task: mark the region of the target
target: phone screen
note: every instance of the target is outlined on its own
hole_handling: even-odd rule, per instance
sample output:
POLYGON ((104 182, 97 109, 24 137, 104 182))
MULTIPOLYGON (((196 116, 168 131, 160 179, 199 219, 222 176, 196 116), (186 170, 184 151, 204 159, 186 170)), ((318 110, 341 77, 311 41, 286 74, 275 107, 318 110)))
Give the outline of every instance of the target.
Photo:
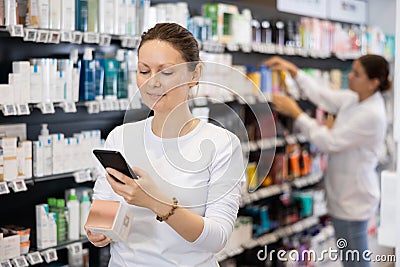
MULTIPOLYGON (((95 149, 97 150, 93 150, 93 153, 103 166, 105 168, 109 167, 114 169, 134 179, 138 179, 137 175, 135 174, 120 152, 118 151, 107 150, 103 150, 95 149)), ((113 178, 118 181, 122 183, 121 181, 114 177, 113 178)))

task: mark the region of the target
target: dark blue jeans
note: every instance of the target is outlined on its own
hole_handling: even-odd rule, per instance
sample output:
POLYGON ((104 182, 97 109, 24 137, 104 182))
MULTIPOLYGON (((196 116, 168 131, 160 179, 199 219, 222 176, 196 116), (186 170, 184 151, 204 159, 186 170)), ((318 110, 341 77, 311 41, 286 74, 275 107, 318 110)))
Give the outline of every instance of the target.
POLYGON ((368 234, 367 232, 368 220, 362 221, 351 221, 343 220, 331 217, 335 231, 335 235, 337 240, 337 245, 340 250, 340 258, 342 261, 344 267, 369 267, 371 262, 367 259, 371 256, 368 252, 368 234))

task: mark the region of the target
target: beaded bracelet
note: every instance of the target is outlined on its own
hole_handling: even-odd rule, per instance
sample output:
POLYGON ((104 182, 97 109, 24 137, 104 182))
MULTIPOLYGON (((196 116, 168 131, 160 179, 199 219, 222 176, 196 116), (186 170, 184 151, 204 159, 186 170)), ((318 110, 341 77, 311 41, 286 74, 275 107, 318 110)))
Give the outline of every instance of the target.
POLYGON ((165 221, 171 216, 174 214, 175 209, 177 209, 178 200, 174 197, 173 198, 173 204, 171 209, 169 213, 163 216, 156 215, 156 219, 161 222, 165 221))

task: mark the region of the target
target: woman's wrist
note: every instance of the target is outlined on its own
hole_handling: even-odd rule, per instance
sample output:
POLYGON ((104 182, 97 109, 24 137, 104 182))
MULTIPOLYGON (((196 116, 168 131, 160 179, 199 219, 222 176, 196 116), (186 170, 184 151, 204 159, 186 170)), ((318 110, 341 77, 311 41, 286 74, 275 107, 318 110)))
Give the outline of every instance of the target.
POLYGON ((171 208, 173 205, 174 204, 172 198, 163 197, 162 199, 154 199, 154 203, 152 205, 150 209, 157 215, 160 216, 167 214, 171 209, 171 208))
POLYGON ((297 109, 293 112, 292 117, 294 120, 297 120, 298 118, 303 112, 301 109, 297 109))

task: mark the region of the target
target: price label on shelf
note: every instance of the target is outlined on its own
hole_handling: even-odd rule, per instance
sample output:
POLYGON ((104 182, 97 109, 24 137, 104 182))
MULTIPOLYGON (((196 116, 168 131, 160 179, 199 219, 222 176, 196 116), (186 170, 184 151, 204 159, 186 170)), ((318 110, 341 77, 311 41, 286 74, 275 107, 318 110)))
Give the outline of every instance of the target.
POLYGON ((60 106, 66 114, 67 113, 76 113, 77 111, 76 106, 74 102, 62 102, 61 101, 60 106))
POLYGON ((290 183, 284 183, 283 185, 282 183, 281 190, 283 193, 288 192, 292 189, 291 188, 289 184, 290 183))
POLYGON ((285 137, 285 141, 289 144, 296 144, 297 142, 297 141, 296 137, 292 135, 289 135, 285 137))
POLYGON ((120 110, 119 102, 118 100, 115 100, 111 101, 111 109, 112 111, 116 111, 120 110))
POLYGON ((0 195, 2 194, 6 194, 10 193, 7 183, 8 182, 0 182, 0 195))
POLYGON ((28 115, 30 114, 29 105, 27 104, 20 104, 16 106, 17 110, 17 114, 20 115, 28 115))
POLYGON ((55 112, 54 106, 53 103, 42 103, 44 102, 37 104, 37 107, 41 110, 42 114, 54 114, 55 112))
POLYGON ((92 181, 92 176, 91 178, 90 170, 82 170, 80 171, 74 172, 73 175, 74 179, 76 183, 81 183, 89 181, 92 181))
POLYGON ((258 148, 257 142, 255 141, 249 141, 250 152, 251 151, 256 151, 258 148))
POLYGON ((227 50, 232 52, 239 51, 239 45, 234 43, 228 43, 227 46, 227 50))
POLYGON ((82 254, 82 243, 78 242, 71 244, 67 246, 68 251, 69 251, 72 255, 73 256, 77 255, 82 254))
POLYGON ((258 245, 257 240, 253 239, 250 240, 244 244, 243 243, 243 247, 247 248, 245 249, 250 249, 256 247, 258 245))
POLYGON ((284 54, 284 46, 280 45, 276 45, 278 46, 275 46, 275 53, 276 53, 280 55, 284 54))
POLYGON ((8 30, 11 36, 14 37, 24 37, 24 34, 23 25, 9 25, 8 28, 8 30))
POLYGON ((61 42, 67 42, 71 43, 73 40, 73 36, 72 32, 67 31, 63 31, 62 33, 61 31, 61 42))
POLYGON ((250 53, 252 50, 252 45, 250 44, 242 44, 241 46, 241 50, 245 53, 250 53))
POLYGON ((141 109, 142 105, 141 100, 141 98, 136 95, 132 98, 131 97, 130 104, 130 109, 141 109))
POLYGON ((11 260, 13 261, 12 262, 15 267, 25 267, 29 266, 29 265, 25 257, 24 256, 20 256, 11 260))
POLYGON ((136 48, 139 44, 138 40, 137 38, 131 37, 132 38, 128 38, 127 45, 128 48, 136 48))
POLYGON ((83 41, 86 43, 94 44, 98 44, 100 41, 100 35, 98 33, 90 32, 85 32, 83 35, 83 41))
POLYGON ((83 33, 78 31, 74 31, 72 34, 72 43, 79 44, 81 44, 83 39, 83 33))
POLYGON ((271 102, 271 94, 266 92, 261 92, 263 93, 259 93, 256 97, 257 101, 261 103, 266 103, 271 102))
POLYGON ((108 111, 107 101, 103 100, 99 100, 99 107, 100 111, 108 111))
POLYGON ((120 39, 122 48, 123 47, 128 47, 129 39, 129 37, 125 36, 121 36, 120 39))
POLYGON ((27 188, 26 184, 24 180, 14 180, 16 181, 12 181, 8 182, 8 186, 15 192, 17 193, 18 192, 26 191, 27 189, 27 188))
POLYGON ((262 44, 260 48, 260 52, 266 54, 275 54, 276 52, 276 48, 275 44, 262 44))
POLYGON ((243 153, 249 153, 250 151, 250 147, 249 142, 242 142, 241 145, 243 153))
POLYGON ((17 115, 17 111, 15 105, 9 104, 5 105, 2 105, 1 110, 2 108, 3 115, 6 116, 17 115))
POLYGON ((48 263, 53 262, 58 260, 58 257, 56 249, 52 248, 54 249, 49 249, 41 252, 41 254, 44 258, 47 264, 48 263))
POLYGON ((256 97, 253 95, 245 95, 244 98, 245 102, 248 104, 252 105, 256 103, 256 97))
POLYGON ((284 146, 285 144, 285 140, 282 138, 276 138, 276 144, 275 144, 278 148, 280 146, 284 146))
POLYGON ((92 181, 96 181, 99 178, 103 176, 104 176, 104 172, 100 168, 94 167, 95 168, 91 168, 90 171, 92 181))
POLYGON ((111 42, 111 38, 112 39, 110 35, 100 35, 99 45, 102 46, 110 46, 111 42))
POLYGON ((298 233, 303 230, 302 229, 302 228, 300 224, 298 223, 296 223, 292 225, 293 234, 294 233, 298 233))
POLYGON ((1 262, 0 265, 2 267, 13 267, 10 261, 8 259, 7 261, 1 262))
POLYGON ((275 144, 275 138, 265 138, 260 140, 259 139, 258 144, 261 150, 271 149, 274 148, 275 144))
POLYGON ((49 31, 41 30, 40 29, 37 33, 36 42, 41 43, 47 43, 49 38, 49 31))
POLYGON ((289 55, 292 56, 296 54, 296 52, 295 47, 287 46, 285 46, 284 49, 284 53, 285 55, 289 55))
POLYGON ((48 39, 48 43, 52 43, 56 44, 60 43, 61 36, 60 32, 56 31, 50 31, 49 34, 48 39))
POLYGON ((251 46, 251 50, 255 52, 261 52, 262 50, 262 44, 260 43, 252 43, 251 46))
POLYGON ((89 101, 84 103, 87 108, 88 113, 91 114, 99 113, 100 111, 100 107, 99 102, 95 101, 89 101))
POLYGON ((117 100, 119 101, 119 109, 125 111, 129 109, 129 104, 130 104, 128 99, 121 99, 117 100))
POLYGON ((301 134, 297 134, 296 137, 300 143, 302 143, 307 142, 307 138, 305 136, 301 134))
POLYGON ((111 111, 113 107, 113 105, 112 101, 108 100, 101 100, 100 102, 99 100, 100 110, 101 111, 111 111))
POLYGON ((43 263, 43 259, 39 252, 37 251, 32 253, 27 254, 26 259, 27 257, 28 262, 32 265, 39 264, 39 263, 43 263))
POLYGON ((22 40, 27 41, 35 42, 37 37, 37 31, 38 30, 34 29, 25 28, 24 31, 25 35, 24 33, 24 39, 22 40))

